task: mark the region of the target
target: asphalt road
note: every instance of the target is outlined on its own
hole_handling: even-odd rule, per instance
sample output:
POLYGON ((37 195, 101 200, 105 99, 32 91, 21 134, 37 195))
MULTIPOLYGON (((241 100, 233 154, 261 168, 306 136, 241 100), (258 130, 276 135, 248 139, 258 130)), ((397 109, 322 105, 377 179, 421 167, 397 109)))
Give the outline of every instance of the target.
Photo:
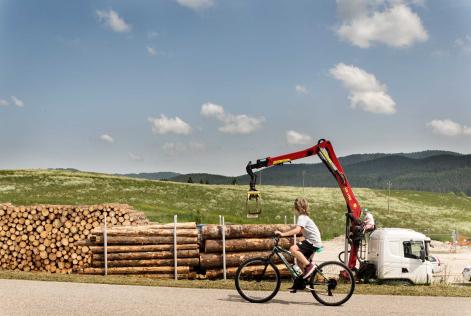
POLYGON ((471 298, 423 297, 355 295, 345 305, 338 307, 325 307, 316 302, 310 293, 295 293, 280 292, 271 302, 263 304, 254 304, 243 301, 234 290, 194 289, 90 284, 11 280, 0 280, 0 315, 163 315, 225 315, 343 315, 403 315, 471 315, 471 298))

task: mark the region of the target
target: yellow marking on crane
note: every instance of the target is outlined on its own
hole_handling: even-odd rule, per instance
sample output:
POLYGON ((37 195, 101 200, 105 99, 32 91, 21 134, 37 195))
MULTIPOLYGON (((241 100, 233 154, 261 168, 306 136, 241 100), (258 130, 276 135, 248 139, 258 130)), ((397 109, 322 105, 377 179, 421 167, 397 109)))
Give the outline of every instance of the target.
POLYGON ((273 165, 277 165, 281 164, 292 161, 289 159, 280 159, 282 160, 277 160, 273 162, 273 165))

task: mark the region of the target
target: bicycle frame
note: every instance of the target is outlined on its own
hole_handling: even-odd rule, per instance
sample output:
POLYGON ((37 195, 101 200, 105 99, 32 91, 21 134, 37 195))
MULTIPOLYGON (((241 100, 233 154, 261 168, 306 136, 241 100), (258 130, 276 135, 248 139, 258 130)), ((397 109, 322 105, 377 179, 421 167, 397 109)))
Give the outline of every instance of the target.
MULTIPOLYGON (((271 254, 267 258, 268 260, 273 262, 272 257, 276 255, 282 262, 286 267, 290 273, 292 279, 294 282, 294 280, 299 277, 291 265, 283 254, 285 254, 291 257, 295 257, 294 256, 290 251, 278 246, 279 239, 275 237, 275 238, 272 239, 275 241, 275 245, 273 249, 271 254)), ((315 267, 316 270, 320 272, 317 268, 317 264, 314 263, 315 267)))
POLYGON ((288 261, 283 254, 289 255, 290 257, 294 257, 292 253, 289 251, 282 248, 278 246, 276 241, 276 244, 273 249, 271 254, 270 254, 267 259, 271 261, 273 256, 276 255, 283 263, 287 268, 291 275, 291 278, 294 280, 298 277, 292 266, 288 261))

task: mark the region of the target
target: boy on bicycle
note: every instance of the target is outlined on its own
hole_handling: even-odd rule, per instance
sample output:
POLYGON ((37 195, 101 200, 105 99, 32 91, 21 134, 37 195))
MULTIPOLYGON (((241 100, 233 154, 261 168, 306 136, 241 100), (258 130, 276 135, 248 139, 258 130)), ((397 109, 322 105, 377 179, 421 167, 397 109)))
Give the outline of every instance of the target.
POLYGON ((294 202, 294 208, 295 212, 298 217, 296 227, 286 232, 275 231, 275 235, 286 237, 296 235, 302 232, 305 239, 290 247, 290 250, 297 260, 298 264, 304 271, 302 278, 305 279, 309 277, 313 272, 315 268, 313 264, 307 260, 316 251, 322 247, 321 235, 317 226, 309 216, 309 206, 307 200, 304 198, 297 198, 294 202))

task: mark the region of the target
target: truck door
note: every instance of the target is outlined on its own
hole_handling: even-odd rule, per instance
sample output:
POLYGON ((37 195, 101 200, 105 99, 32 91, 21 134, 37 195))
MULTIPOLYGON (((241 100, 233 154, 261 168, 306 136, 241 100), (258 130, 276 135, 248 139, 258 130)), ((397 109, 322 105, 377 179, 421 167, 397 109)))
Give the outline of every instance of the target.
POLYGON ((427 284, 431 283, 432 274, 430 262, 426 260, 421 259, 427 256, 424 241, 412 241, 403 241, 404 256, 402 268, 402 278, 407 279, 411 281, 415 284, 427 284))

